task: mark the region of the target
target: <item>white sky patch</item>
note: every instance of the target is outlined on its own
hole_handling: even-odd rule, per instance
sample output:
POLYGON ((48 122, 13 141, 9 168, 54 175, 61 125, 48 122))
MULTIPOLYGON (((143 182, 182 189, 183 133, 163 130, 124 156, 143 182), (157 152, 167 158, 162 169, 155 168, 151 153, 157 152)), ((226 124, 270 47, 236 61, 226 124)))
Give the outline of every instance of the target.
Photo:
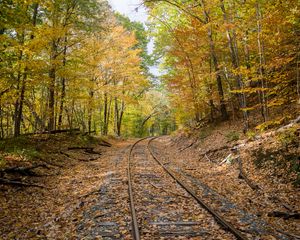
POLYGON ((139 0, 108 0, 108 1, 114 10, 119 12, 127 16, 133 21, 138 21, 144 23, 147 21, 147 17, 148 18, 146 9, 142 6, 141 5, 141 1, 139 0))

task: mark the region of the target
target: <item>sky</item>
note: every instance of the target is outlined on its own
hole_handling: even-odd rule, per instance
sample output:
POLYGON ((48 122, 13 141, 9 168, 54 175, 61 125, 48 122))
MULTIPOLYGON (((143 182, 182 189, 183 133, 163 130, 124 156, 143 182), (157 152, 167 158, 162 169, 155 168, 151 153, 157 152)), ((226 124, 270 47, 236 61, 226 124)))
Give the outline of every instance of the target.
POLYGON ((133 21, 139 21, 145 23, 147 20, 147 13, 145 9, 141 5, 141 1, 139 0, 108 0, 113 9, 127 16, 133 21), (137 9, 138 7, 138 11, 137 9))

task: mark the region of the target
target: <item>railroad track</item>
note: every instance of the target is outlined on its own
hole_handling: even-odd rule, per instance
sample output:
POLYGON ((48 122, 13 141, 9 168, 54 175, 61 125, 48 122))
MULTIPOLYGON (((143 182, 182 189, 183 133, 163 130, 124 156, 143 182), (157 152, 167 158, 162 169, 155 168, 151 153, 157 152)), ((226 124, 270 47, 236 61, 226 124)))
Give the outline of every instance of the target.
MULTIPOLYGON (((151 147, 151 142, 158 138, 143 138, 133 144, 129 152, 128 159, 128 185, 131 215, 132 221, 132 235, 134 240, 139 240, 143 234, 143 228, 146 228, 146 224, 141 224, 144 212, 139 215, 139 209, 148 209, 143 207, 149 202, 140 200, 146 198, 142 195, 145 191, 148 195, 152 190, 151 185, 163 191, 165 199, 171 199, 173 209, 174 202, 178 202, 176 209, 182 209, 187 212, 186 214, 191 215, 198 210, 199 215, 204 217, 197 222, 189 221, 177 221, 173 222, 169 221, 165 221, 164 217, 162 221, 150 222, 154 226, 180 226, 183 230, 171 230, 163 232, 157 232, 156 235, 151 237, 151 230, 147 229, 146 239, 157 239, 160 235, 164 237, 169 236, 168 239, 172 239, 172 237, 183 236, 189 238, 202 236, 202 239, 214 239, 213 234, 222 235, 215 239, 231 239, 235 238, 243 240, 249 239, 236 228, 217 213, 198 196, 186 183, 181 180, 164 164, 160 160, 154 153, 151 147), (144 172, 143 175, 147 174, 158 181, 164 181, 165 186, 159 187, 151 183, 152 179, 148 177, 141 189, 137 189, 142 187, 135 182, 142 181, 137 178, 134 181, 135 175, 132 167, 138 168, 140 166, 146 171, 150 170, 153 172, 144 172), (202 231, 202 223, 207 224, 213 221, 207 219, 213 218, 228 234, 226 237, 221 230, 215 229, 211 226, 202 231), (142 159, 134 164, 134 158, 133 153, 138 150, 138 144, 147 139, 148 141, 144 150, 139 152, 139 154, 142 159), (181 188, 180 190, 176 190, 176 192, 182 192, 176 197, 165 196, 173 194, 166 189, 171 187, 172 184, 174 188, 174 182, 177 188, 181 188), (148 160, 146 153, 156 161, 148 160), (189 208, 198 204, 197 210, 189 208), (134 196, 140 190, 139 197, 134 196), (170 179, 166 181, 166 175, 170 179), (161 170, 161 172, 157 168, 158 166, 161 170), (194 230, 196 225, 198 229, 194 230), (190 226, 187 230, 186 226, 190 226)), ((150 206, 152 206, 152 212, 161 215, 153 205, 158 205, 159 201, 155 201, 157 197, 160 201, 163 197, 158 197, 160 193, 149 198, 150 206)), ((162 208, 162 212, 172 213, 172 219, 177 219, 180 217, 171 211, 169 206, 162 208)), ((164 206, 164 201, 160 203, 164 206)))
POLYGON ((132 235, 134 239, 134 240, 138 240, 140 239, 140 235, 138 225, 137 219, 134 202, 134 196, 132 184, 131 164, 131 161, 130 163, 132 152, 135 146, 140 142, 148 138, 143 138, 134 143, 130 149, 128 157, 128 172, 127 170, 128 177, 128 188, 129 194, 130 206, 132 222, 132 235))

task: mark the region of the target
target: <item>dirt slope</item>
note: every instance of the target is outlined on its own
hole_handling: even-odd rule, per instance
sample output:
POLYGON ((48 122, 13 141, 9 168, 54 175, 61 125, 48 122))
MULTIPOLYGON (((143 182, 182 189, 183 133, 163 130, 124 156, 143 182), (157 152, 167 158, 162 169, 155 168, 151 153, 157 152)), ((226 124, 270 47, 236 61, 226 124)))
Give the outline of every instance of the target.
POLYGON ((300 153, 300 124, 295 122, 288 126, 259 135, 254 135, 249 138, 239 131, 238 125, 232 126, 225 124, 219 126, 213 129, 203 129, 200 133, 189 135, 182 133, 175 137, 165 137, 160 140, 165 146, 165 153, 170 161, 178 165, 192 176, 202 181, 219 194, 240 207, 241 209, 253 214, 270 224, 279 231, 288 233, 292 236, 300 236, 300 223, 299 219, 300 205, 299 179, 300 153))

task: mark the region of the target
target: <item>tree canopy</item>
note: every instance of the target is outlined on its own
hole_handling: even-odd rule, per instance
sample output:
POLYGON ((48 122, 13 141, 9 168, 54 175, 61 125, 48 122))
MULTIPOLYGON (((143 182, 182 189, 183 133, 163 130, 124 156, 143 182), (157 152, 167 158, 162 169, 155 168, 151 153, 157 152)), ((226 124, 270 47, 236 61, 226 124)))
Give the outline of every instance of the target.
POLYGON ((103 134, 130 135, 141 136, 152 132, 168 133, 177 126, 193 123, 225 121, 232 119, 243 118, 245 132, 252 125, 262 124, 258 128, 266 128, 289 117, 289 107, 299 104, 300 98, 299 55, 299 31, 300 27, 299 4, 297 0, 282 1, 274 0, 270 1, 256 0, 247 1, 223 0, 202 1, 156 0, 145 0, 144 3, 149 12, 149 24, 134 22, 127 17, 113 11, 105 0, 49 0, 43 1, 3 0, 0 6, 0 71, 0 138, 25 134, 67 128, 80 128, 85 132, 99 132, 103 134), (150 68, 157 62, 161 63, 162 74, 158 81, 154 81, 150 68), (154 39, 155 49, 152 55, 148 53, 150 38, 154 39))
POLYGON ((155 39, 156 53, 162 60, 162 67, 165 71, 163 78, 169 92, 172 105, 176 112, 177 119, 181 123, 188 122, 191 118, 198 122, 205 119, 212 122, 222 119, 235 118, 242 116, 244 120, 245 130, 249 129, 250 118, 260 112, 261 118, 255 122, 265 123, 262 126, 267 126, 275 121, 281 121, 284 114, 278 120, 278 111, 294 104, 299 100, 299 2, 291 0, 282 2, 277 0, 269 1, 254 0, 250 1, 218 0, 208 1, 180 1, 168 0, 162 1, 150 0, 143 3, 150 9, 152 35, 155 39))

